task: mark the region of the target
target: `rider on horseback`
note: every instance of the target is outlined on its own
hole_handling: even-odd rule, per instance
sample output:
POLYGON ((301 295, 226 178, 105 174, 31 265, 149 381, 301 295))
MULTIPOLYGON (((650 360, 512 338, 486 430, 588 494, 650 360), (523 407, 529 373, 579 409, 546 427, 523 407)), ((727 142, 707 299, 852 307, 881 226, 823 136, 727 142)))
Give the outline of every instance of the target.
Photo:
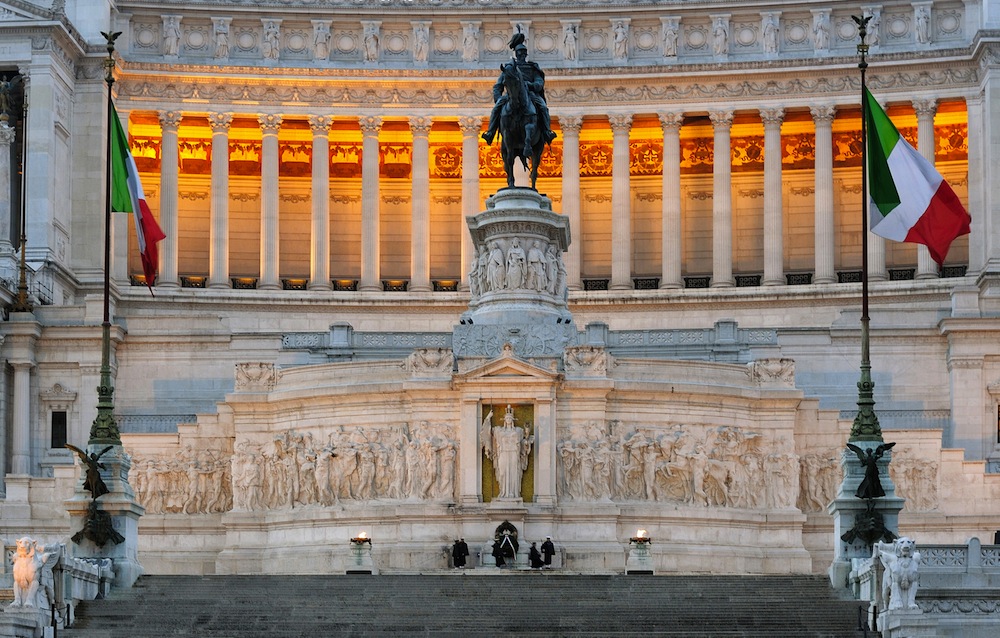
MULTIPOLYGON (((515 51, 515 59, 506 65, 514 65, 518 68, 527 86, 531 101, 534 106, 543 127, 543 135, 546 143, 551 143, 557 136, 551 129, 550 115, 546 103, 544 93, 544 73, 535 62, 527 60, 527 48, 524 43, 525 37, 523 33, 519 32, 510 40, 509 47, 515 51)), ((488 129, 481 137, 490 145, 498 129, 503 108, 509 102, 509 96, 504 95, 505 86, 502 72, 500 77, 494 86, 493 93, 495 104, 490 117, 488 129)))

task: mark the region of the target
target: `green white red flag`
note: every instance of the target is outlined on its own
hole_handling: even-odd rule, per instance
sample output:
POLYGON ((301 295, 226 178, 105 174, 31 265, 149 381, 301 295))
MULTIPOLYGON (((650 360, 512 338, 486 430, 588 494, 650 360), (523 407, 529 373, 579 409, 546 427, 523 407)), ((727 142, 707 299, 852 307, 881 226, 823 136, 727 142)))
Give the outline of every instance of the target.
POLYGON ((868 188, 871 205, 869 214, 871 231, 877 235, 894 241, 918 243, 926 246, 935 262, 942 265, 953 239, 970 232, 971 218, 957 196, 932 163, 916 151, 900 134, 882 108, 865 87, 867 142, 868 188))
POLYGON ((166 237, 147 205, 134 159, 130 151, 126 135, 116 112, 112 106, 111 127, 111 177, 112 181, 111 198, 112 211, 133 213, 136 234, 146 285, 152 290, 157 273, 158 260, 157 243, 166 237))

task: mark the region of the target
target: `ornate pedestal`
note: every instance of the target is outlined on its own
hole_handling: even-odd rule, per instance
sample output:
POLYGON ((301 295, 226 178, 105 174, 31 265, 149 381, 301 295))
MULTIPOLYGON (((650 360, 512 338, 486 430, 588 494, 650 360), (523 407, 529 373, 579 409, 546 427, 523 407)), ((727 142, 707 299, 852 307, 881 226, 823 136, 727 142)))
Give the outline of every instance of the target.
POLYGON ((651 540, 646 536, 630 538, 628 556, 626 560, 626 574, 647 574, 651 575, 654 573, 653 558, 651 550, 651 540))
MULTIPOLYGON (((871 544, 860 538, 855 538, 852 543, 841 539, 842 535, 856 527, 860 518, 870 518, 867 500, 854 496, 865 477, 865 466, 860 463, 857 456, 851 450, 844 450, 841 461, 844 472, 844 477, 835 500, 830 503, 827 510, 834 518, 834 559, 828 571, 833 586, 839 588, 848 587, 848 578, 852 568, 852 560, 871 558, 872 552, 871 544)), ((896 497, 895 488, 888 471, 892 450, 887 450, 877 463, 879 478, 886 496, 872 500, 872 512, 875 520, 894 533, 898 533, 898 516, 903 507, 904 499, 896 497)), ((875 449, 882 443, 878 441, 860 441, 855 444, 864 450, 875 449)))
MULTIPOLYGON (((113 585, 117 588, 130 588, 144 571, 138 560, 138 521, 145 511, 138 503, 127 478, 131 463, 122 446, 117 446, 102 456, 100 462, 107 468, 100 473, 110 492, 98 498, 96 502, 98 513, 105 513, 109 516, 113 530, 124 539, 120 544, 109 539, 100 546, 92 537, 76 536, 71 551, 73 556, 79 558, 107 558, 112 560, 115 576, 113 585)), ((71 518, 71 528, 75 534, 84 531, 92 517, 90 494, 84 491, 81 483, 77 487, 74 497, 65 503, 71 518)), ((100 453, 106 446, 92 445, 87 448, 88 453, 100 453)))
POLYGON ((569 219, 552 211, 551 200, 530 188, 506 188, 487 199, 487 210, 467 219, 475 250, 474 259, 469 276, 471 299, 468 311, 462 315, 461 324, 455 328, 456 356, 497 356, 498 352, 488 351, 496 329, 501 328, 514 336, 515 350, 519 356, 561 356, 565 340, 576 333, 566 302, 567 280, 561 254, 570 246, 569 219))

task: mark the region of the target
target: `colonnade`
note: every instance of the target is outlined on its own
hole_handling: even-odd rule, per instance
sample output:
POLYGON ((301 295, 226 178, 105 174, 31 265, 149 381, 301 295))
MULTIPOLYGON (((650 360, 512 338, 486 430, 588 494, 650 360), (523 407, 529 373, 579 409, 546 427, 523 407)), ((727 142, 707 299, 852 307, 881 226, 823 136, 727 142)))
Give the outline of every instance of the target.
MULTIPOLYGON (((837 107, 827 104, 809 108, 815 131, 814 210, 814 283, 836 282, 835 261, 833 125, 837 107)), ((786 110, 769 105, 758 110, 764 130, 763 249, 763 287, 785 284, 783 228, 784 224, 781 133, 786 110)), ((613 136, 610 290, 633 289, 632 254, 632 188, 630 172, 629 135, 635 114, 613 113, 607 116, 613 136)), ((682 272, 681 130, 685 113, 680 111, 657 112, 663 135, 661 288, 684 288, 682 272)), ((212 134, 209 261, 208 288, 231 287, 229 267, 229 131, 235 114, 215 111, 207 115, 212 134)), ((423 292, 433 290, 430 268, 430 171, 429 136, 433 119, 425 114, 407 118, 413 138, 411 175, 412 183, 410 291, 423 292)), ((379 135, 384 118, 364 115, 357 120, 362 134, 360 291, 381 291, 380 258, 379 135)), ((257 116, 261 131, 261 244, 258 289, 277 289, 283 286, 279 275, 278 134, 284 117, 265 113, 257 116)), ((160 287, 180 287, 178 267, 178 130, 182 114, 172 110, 158 112, 161 128, 160 223, 167 237, 161 248, 160 287)), ((561 212, 569 217, 574 240, 565 258, 569 288, 581 289, 581 219, 580 136, 584 115, 554 113, 563 142, 561 212)), ((730 161, 712 161, 712 287, 736 286, 733 270, 733 234, 732 167, 730 161)), ((314 160, 311 177, 310 271, 308 289, 330 290, 330 163, 314 160)), ((484 118, 463 116, 458 121, 462 136, 462 216, 480 213, 479 140, 484 118)), ((936 99, 917 99, 912 102, 918 125, 918 149, 933 162, 936 99)), ((313 157, 329 157, 331 115, 309 115, 313 157)), ((714 109, 708 113, 713 129, 714 148, 730 148, 734 109, 714 109)), ((884 240, 870 234, 868 253, 870 277, 875 280, 888 278, 884 240)), ((916 278, 937 277, 937 270, 925 247, 919 246, 916 278)), ((462 220, 461 262, 464 271, 473 251, 462 220)))

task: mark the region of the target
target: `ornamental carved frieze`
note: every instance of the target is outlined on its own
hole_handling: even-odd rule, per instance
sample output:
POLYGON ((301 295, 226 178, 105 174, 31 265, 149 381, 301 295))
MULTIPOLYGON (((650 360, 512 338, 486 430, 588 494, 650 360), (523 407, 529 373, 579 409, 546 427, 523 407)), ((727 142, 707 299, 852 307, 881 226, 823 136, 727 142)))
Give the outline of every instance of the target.
POLYGON ((782 136, 783 157, 782 158, 782 167, 786 169, 800 169, 813 168, 815 160, 815 135, 811 134, 793 134, 795 135, 782 136))
POLYGON ((379 145, 379 173, 381 178, 410 178, 412 166, 412 145, 408 143, 384 143, 379 145))
POLYGON ((311 143, 283 143, 279 145, 279 175, 285 177, 306 177, 311 175, 312 147, 311 143))
POLYGON ((763 170, 764 150, 764 144, 763 137, 757 136, 748 136, 731 139, 731 148, 732 168, 733 172, 758 172, 763 170))
POLYGON ((204 140, 184 139, 178 141, 178 152, 180 160, 180 172, 187 174, 210 174, 211 170, 211 143, 204 140))
POLYGON ((235 364, 235 391, 240 392, 267 392, 274 389, 281 375, 280 371, 273 363, 261 362, 246 362, 235 364))
POLYGON ((462 146, 454 144, 442 144, 438 145, 430 145, 429 156, 430 154, 430 174, 432 178, 460 178, 462 175, 462 146))
POLYGON ((132 137, 129 144, 131 152, 135 161, 137 169, 141 172, 158 172, 160 169, 160 162, 161 142, 160 138, 146 137, 132 137))
POLYGON ((259 175, 261 171, 261 143, 256 141, 240 142, 233 142, 231 141, 229 145, 229 170, 230 174, 235 175, 252 176, 259 175))
POLYGON ((330 176, 337 178, 361 178, 362 144, 338 144, 330 144, 330 176))
POLYGON ((935 140, 936 144, 935 159, 939 161, 963 161, 968 159, 968 124, 957 124, 935 127, 935 140))

